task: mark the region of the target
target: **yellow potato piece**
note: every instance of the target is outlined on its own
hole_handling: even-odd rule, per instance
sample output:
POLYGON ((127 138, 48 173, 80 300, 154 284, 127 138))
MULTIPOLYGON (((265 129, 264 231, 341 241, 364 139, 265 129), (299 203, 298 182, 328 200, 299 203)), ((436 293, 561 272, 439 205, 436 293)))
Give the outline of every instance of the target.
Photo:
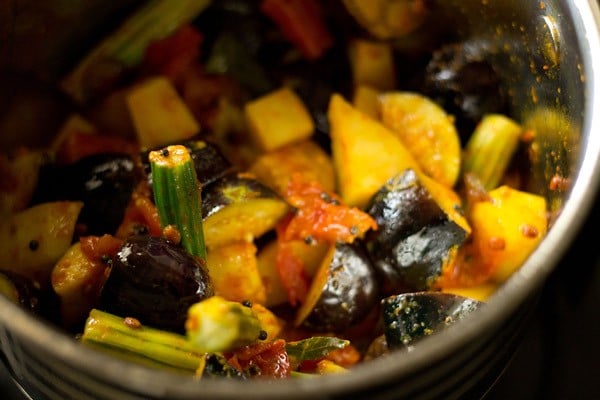
POLYGON ((239 241, 229 244, 209 249, 207 256, 207 265, 213 286, 216 294, 230 301, 237 301, 241 302, 247 300, 253 303, 264 304, 266 299, 266 292, 258 270, 256 256, 257 249, 252 242, 239 241))
POLYGON ((381 111, 381 122, 398 136, 416 159, 424 173, 441 183, 451 187, 455 184, 460 172, 461 162, 461 148, 460 139, 452 117, 445 112, 439 105, 430 99, 420 94, 408 92, 388 92, 379 96, 381 111))
POLYGON ((151 148, 190 138, 200 132, 200 126, 191 111, 166 77, 153 77, 132 87, 126 94, 126 101, 140 145, 144 147, 151 148))
POLYGON ((470 216, 471 225, 473 229, 473 240, 484 262, 491 263, 494 269, 493 280, 500 283, 505 281, 516 270, 522 265, 547 233, 547 205, 544 197, 512 188, 505 185, 489 192, 492 201, 482 201, 474 203, 471 209, 470 216))
POLYGON ((271 151, 280 147, 311 137, 315 129, 314 122, 308 110, 299 96, 291 88, 283 87, 245 104, 244 111, 250 131, 256 143, 263 152, 271 151))
POLYGON ((333 94, 330 100, 328 111, 334 165, 337 172, 337 184, 339 192, 344 202, 350 206, 365 207, 375 193, 387 180, 409 168, 419 171, 419 166, 409 151, 398 137, 381 123, 355 108, 339 94, 333 94))

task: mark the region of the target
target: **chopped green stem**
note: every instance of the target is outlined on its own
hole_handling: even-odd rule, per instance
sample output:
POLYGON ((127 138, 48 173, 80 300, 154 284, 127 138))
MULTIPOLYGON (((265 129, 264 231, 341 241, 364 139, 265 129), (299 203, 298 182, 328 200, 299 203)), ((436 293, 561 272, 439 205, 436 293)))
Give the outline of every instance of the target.
POLYGON ((484 117, 475 129, 466 146, 465 155, 463 165, 463 173, 471 173, 479 179, 486 190, 491 190, 498 186, 518 146, 519 140, 522 130, 521 126, 513 120, 505 116, 498 114, 489 114, 484 117))
POLYGON ((141 60, 146 48, 152 41, 163 38, 174 32, 179 27, 191 21, 210 4, 212 0, 150 0, 122 24, 116 31, 97 46, 62 82, 63 89, 79 104, 84 104, 87 100, 88 95, 85 89, 85 83, 88 69, 100 63, 112 62, 129 67, 137 65, 141 60))
POLYGON ((261 336, 261 326, 259 320, 250 307, 245 306, 240 303, 227 300, 219 296, 213 296, 191 306, 188 311, 188 318, 186 324, 186 334, 188 338, 199 350, 208 353, 224 352, 257 342, 261 336))
POLYGON ((127 324, 126 319, 93 308, 90 313, 85 325, 81 340, 84 344, 131 361, 151 366, 161 367, 178 370, 182 372, 196 372, 203 361, 205 354, 198 350, 187 340, 185 336, 136 324, 127 324))
POLYGON ((203 231, 201 205, 201 189, 196 174, 193 161, 187 148, 181 145, 171 145, 161 150, 151 151, 149 155, 153 184, 154 198, 163 228, 169 225, 176 227, 181 235, 181 241, 184 248, 191 254, 206 260, 206 250, 203 231))

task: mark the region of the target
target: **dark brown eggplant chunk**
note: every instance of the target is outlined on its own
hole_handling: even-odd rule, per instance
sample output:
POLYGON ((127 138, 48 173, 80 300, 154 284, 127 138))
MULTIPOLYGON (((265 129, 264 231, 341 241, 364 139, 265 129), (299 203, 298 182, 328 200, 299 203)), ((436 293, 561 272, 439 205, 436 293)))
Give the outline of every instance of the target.
MULTIPOLYGON (((233 164, 226 158, 217 145, 208 141, 200 140, 189 140, 177 144, 184 145, 189 151, 194 164, 195 171, 199 182, 203 187, 233 171, 233 164)), ((141 157, 143 168, 151 185, 152 182, 150 163, 148 157, 151 150, 158 150, 157 148, 148 150, 142 152, 141 157)))
MULTIPOLYGON (((381 278, 382 293, 386 295, 429 289, 442 272, 444 266, 455 254, 457 249, 468 237, 468 225, 455 209, 447 209, 457 204, 450 198, 434 198, 430 188, 431 182, 426 183, 414 171, 410 169, 388 181, 374 196, 367 207, 367 212, 374 218, 378 225, 378 230, 368 232, 365 241, 368 252, 381 278)), ((446 197, 446 192, 435 192, 438 197, 442 194, 446 197)))
POLYGON ((50 290, 44 289, 37 282, 33 280, 10 271, 0 271, 0 295, 4 296, 13 302, 41 317, 50 321, 59 322, 59 300, 55 293, 50 290))
POLYGON ((84 205, 78 218, 78 234, 83 235, 101 235, 106 233, 113 234, 122 221, 126 207, 133 191, 142 176, 134 161, 129 155, 112 153, 102 153, 87 156, 72 164, 65 165, 49 164, 43 167, 40 172, 39 183, 34 194, 33 203, 38 203, 61 200, 83 201, 84 205))
POLYGON ((298 310, 295 323, 322 332, 341 332, 363 320, 377 304, 379 291, 378 290, 377 276, 363 247, 358 241, 352 244, 340 243, 331 245, 314 277, 306 299, 298 310))
POLYGON ((202 211, 205 242, 207 248, 212 248, 237 241, 257 238, 274 229, 278 221, 289 211, 290 207, 276 192, 259 181, 247 175, 235 173, 230 173, 202 189, 202 211))
POLYGON ((416 292, 396 295, 387 297, 382 300, 382 310, 385 327, 384 329, 387 345, 390 350, 405 348, 410 350, 418 340, 438 332, 466 317, 484 304, 477 300, 453 294, 437 292, 416 292))
POLYGON ((190 255, 180 246, 172 243, 161 237, 139 235, 128 238, 112 260, 109 275, 100 295, 100 308, 108 312, 124 317, 134 317, 144 324, 160 329, 183 333, 188 308, 193 304, 214 294, 214 290, 206 267, 196 258, 190 255))
POLYGON ((503 90, 500 77, 495 70, 490 61, 485 59, 485 51, 481 43, 469 43, 463 42, 447 44, 434 51, 430 60, 424 71, 423 85, 420 89, 424 94, 438 102, 449 113, 455 116, 455 123, 460 134, 462 143, 465 143, 477 124, 486 113, 500 113, 504 114, 508 112, 508 96, 503 90))

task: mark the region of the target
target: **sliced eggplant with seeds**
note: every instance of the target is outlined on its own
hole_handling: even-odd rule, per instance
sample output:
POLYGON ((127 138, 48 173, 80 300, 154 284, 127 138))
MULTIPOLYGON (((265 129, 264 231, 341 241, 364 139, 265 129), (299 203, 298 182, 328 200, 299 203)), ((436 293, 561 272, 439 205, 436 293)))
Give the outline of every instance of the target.
POLYGON ((411 348, 417 341, 440 331, 462 319, 485 304, 476 300, 452 294, 437 292, 416 292, 390 296, 383 299, 382 304, 385 338, 389 349, 411 348))

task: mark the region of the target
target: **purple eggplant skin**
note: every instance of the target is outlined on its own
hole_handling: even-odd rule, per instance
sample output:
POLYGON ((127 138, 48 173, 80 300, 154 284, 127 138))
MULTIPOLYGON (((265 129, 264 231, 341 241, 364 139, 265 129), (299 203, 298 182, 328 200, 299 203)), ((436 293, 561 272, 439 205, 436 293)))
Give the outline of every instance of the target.
POLYGON ((477 300, 453 294, 437 292, 415 292, 390 296, 381 300, 384 324, 384 331, 387 347, 391 350, 410 348, 421 339, 440 331, 464 318, 481 307, 484 303, 477 300))
POLYGON ((85 202, 78 219, 78 232, 80 236, 89 235, 102 235, 106 233, 114 234, 123 219, 126 207, 135 188, 142 178, 141 170, 132 157, 126 154, 112 153, 99 153, 87 156, 71 164, 58 164, 50 163, 41 168, 38 186, 34 194, 33 203, 63 200, 77 200, 85 202))
POLYGON ((450 249, 463 243, 467 235, 461 227, 449 218, 420 182, 415 172, 410 169, 392 178, 374 195, 366 209, 378 224, 378 230, 368 232, 365 239, 366 248, 381 281, 381 290, 383 295, 391 295, 406 292, 428 290, 442 273, 443 259, 450 249))
POLYGON ((132 317, 138 319, 142 324, 169 331, 183 333, 188 308, 193 304, 213 295, 214 291, 207 269, 199 260, 186 252, 184 248, 163 238, 146 235, 139 235, 128 238, 110 262, 109 275, 100 295, 100 308, 113 314, 124 317, 132 317))
POLYGON ((356 241, 352 244, 342 243, 336 243, 333 255, 328 265, 329 271, 326 283, 322 288, 320 295, 313 308, 303 323, 303 326, 323 332, 340 332, 362 321, 377 304, 379 300, 379 286, 377 280, 377 275, 370 262, 362 243, 356 241))
MULTIPOLYGON (((224 155, 216 144, 205 140, 197 140, 193 139, 174 143, 172 144, 181 144, 187 148, 193 161, 194 167, 198 180, 202 187, 206 186, 234 170, 234 166, 224 155)), ((149 159, 149 152, 158 150, 166 146, 164 146, 143 151, 140 156, 142 165, 150 186, 152 185, 152 177, 149 159)))
POLYGON ((424 69, 424 76, 422 85, 419 91, 438 102, 443 108, 455 117, 455 123, 459 132, 462 144, 466 143, 476 125, 486 113, 508 113, 509 97, 503 88, 500 75, 496 71, 490 61, 483 58, 488 52, 481 43, 458 42, 443 45, 434 51, 430 60, 424 69))

